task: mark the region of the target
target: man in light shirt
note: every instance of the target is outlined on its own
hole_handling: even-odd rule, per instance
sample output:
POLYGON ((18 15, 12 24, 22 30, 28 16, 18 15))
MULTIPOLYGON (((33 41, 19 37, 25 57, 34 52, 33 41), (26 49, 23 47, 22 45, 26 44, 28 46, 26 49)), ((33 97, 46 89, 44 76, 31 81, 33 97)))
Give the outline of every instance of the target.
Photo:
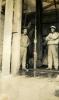
POLYGON ((26 27, 23 31, 23 34, 22 32, 21 36, 20 49, 20 64, 22 65, 22 69, 25 70, 26 70, 26 60, 27 52, 27 48, 29 44, 29 39, 27 34, 27 30, 26 27))
POLYGON ((51 34, 50 32, 46 38, 47 43, 48 47, 48 69, 52 69, 53 63, 54 65, 54 67, 57 71, 58 69, 58 49, 59 37, 59 33, 54 31, 56 30, 56 27, 55 26, 51 26, 50 29, 51 27, 51 34))

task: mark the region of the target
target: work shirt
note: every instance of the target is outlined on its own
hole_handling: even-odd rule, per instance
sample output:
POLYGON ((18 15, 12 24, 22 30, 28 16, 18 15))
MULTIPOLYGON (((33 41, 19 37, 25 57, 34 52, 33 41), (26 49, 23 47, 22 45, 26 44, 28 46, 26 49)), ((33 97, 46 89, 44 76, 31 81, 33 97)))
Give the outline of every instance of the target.
POLYGON ((29 39, 27 35, 22 34, 21 37, 21 39, 20 46, 23 47, 27 48, 29 44, 29 39))
POLYGON ((49 34, 46 38, 47 44, 53 44, 51 45, 55 44, 58 44, 59 42, 59 33, 57 32, 53 32, 55 33, 49 33, 49 34))

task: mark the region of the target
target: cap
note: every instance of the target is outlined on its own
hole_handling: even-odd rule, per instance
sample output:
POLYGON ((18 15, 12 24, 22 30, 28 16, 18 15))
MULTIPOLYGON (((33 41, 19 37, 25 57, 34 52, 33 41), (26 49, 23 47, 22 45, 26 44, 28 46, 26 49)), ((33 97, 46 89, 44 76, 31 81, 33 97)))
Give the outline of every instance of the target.
POLYGON ((56 29, 56 26, 52 26, 49 28, 53 28, 56 29))

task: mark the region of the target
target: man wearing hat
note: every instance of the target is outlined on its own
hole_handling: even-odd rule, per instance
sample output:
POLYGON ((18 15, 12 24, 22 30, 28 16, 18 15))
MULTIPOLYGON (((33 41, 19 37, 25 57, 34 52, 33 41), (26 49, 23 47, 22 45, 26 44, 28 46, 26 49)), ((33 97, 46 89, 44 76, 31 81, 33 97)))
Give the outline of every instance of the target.
POLYGON ((59 37, 59 33, 54 31, 56 30, 56 27, 55 26, 51 26, 50 28, 51 30, 51 34, 50 32, 46 38, 47 43, 48 47, 48 69, 52 69, 52 66, 54 62, 54 67, 57 71, 58 69, 58 49, 59 37))
POLYGON ((20 64, 22 65, 22 69, 25 70, 26 68, 26 60, 27 52, 27 48, 29 44, 29 39, 27 35, 27 31, 26 27, 23 31, 22 35, 21 33, 21 37, 20 50, 20 64))

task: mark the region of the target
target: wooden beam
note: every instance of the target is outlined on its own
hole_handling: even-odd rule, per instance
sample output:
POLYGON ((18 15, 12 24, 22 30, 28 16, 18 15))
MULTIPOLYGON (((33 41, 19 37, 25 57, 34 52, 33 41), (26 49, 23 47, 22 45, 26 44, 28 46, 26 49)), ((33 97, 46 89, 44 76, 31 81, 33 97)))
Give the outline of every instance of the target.
POLYGON ((19 70, 20 66, 20 42, 21 32, 21 28, 22 14, 22 0, 15 0, 14 11, 14 17, 13 21, 14 19, 13 26, 13 33, 12 46, 12 53, 11 66, 11 73, 13 74, 17 74, 19 70))
POLYGON ((6 0, 6 4, 5 13, 5 19, 4 30, 4 34, 3 47, 3 51, 2 64, 2 74, 6 75, 10 74, 10 65, 11 51, 11 45, 12 31, 12 23, 13 9, 13 0, 6 0))

